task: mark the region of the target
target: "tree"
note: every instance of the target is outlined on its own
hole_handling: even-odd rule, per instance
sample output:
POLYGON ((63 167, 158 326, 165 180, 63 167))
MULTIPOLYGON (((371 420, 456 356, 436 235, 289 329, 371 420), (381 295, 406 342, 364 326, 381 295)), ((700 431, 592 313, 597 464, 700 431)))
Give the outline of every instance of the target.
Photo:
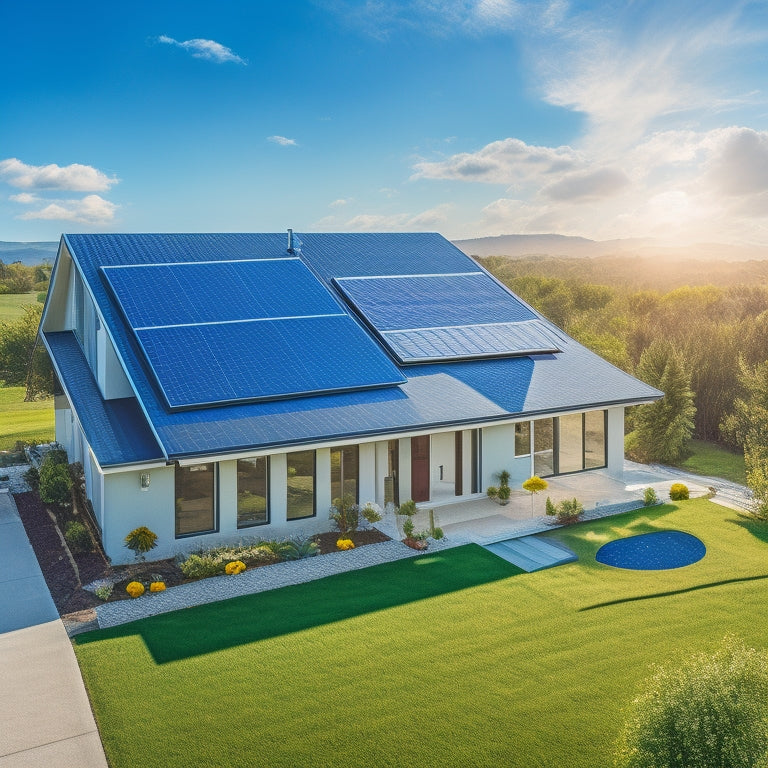
POLYGON ((686 371, 680 357, 668 341, 657 339, 643 352, 636 372, 639 378, 664 392, 664 398, 652 404, 640 406, 634 416, 635 429, 631 443, 635 455, 645 461, 675 462, 681 458, 694 427, 694 395, 690 388, 690 376, 686 371))
POLYGON ((729 635, 712 656, 701 652, 677 665, 660 668, 648 682, 645 690, 632 703, 627 721, 618 743, 615 763, 618 768, 763 768, 768 763, 768 653, 747 648, 740 640, 729 635))
POLYGON ((734 401, 733 411, 723 421, 722 429, 733 441, 743 446, 747 479, 747 483, 753 494, 753 510, 756 515, 764 519, 768 519, 768 360, 752 368, 741 358, 739 380, 743 394, 734 401))
POLYGON ((43 306, 37 303, 25 307, 23 316, 14 321, 0 323, 0 378, 10 386, 23 386, 28 384, 28 400, 39 394, 50 394, 52 390, 52 373, 49 359, 42 344, 36 344, 38 329, 43 306))

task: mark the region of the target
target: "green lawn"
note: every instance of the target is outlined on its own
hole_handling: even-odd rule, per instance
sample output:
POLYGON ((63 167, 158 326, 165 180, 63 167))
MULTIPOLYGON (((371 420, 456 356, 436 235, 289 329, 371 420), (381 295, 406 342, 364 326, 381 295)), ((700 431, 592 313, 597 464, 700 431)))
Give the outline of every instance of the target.
POLYGON ((25 392, 25 387, 0 387, 0 450, 11 450, 17 440, 24 440, 30 442, 48 442, 54 439, 54 417, 53 398, 31 402, 24 402, 25 392))
POLYGON ((678 464, 677 466, 695 474, 721 478, 744 485, 746 481, 745 468, 743 453, 736 453, 716 444, 700 440, 692 440, 689 444, 691 456, 678 464))
POLYGON ((37 292, 22 294, 0 294, 0 322, 11 321, 21 317, 23 313, 23 307, 28 305, 37 303, 37 292))
POLYGON ((76 650, 111 767, 250 766, 448 767, 455 766, 527 768, 608 766, 625 707, 653 664, 716 645, 728 631, 736 633, 752 646, 768 646, 768 527, 746 522, 733 512, 700 499, 582 524, 549 533, 578 552, 580 562, 528 575, 474 545, 270 592, 179 612, 75 637, 76 650), (607 540, 644 531, 673 528, 695 533, 709 550, 701 562, 672 572, 630 572, 596 564, 593 553, 607 540))

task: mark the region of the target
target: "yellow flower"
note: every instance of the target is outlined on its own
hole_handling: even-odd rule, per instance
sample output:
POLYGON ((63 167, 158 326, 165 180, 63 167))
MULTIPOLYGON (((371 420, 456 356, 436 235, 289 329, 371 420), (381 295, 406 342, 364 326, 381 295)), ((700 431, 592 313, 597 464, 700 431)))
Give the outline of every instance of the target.
POLYGON ((136 598, 144 594, 146 588, 139 582, 134 581, 129 583, 126 587, 126 591, 132 598, 136 598))
POLYGON ((241 573, 246 570, 246 565, 241 561, 238 560, 227 563, 225 567, 225 573, 229 575, 235 575, 241 573))
POLYGON ((155 581, 150 584, 150 592, 161 592, 166 590, 166 584, 162 581, 155 581))
POLYGON ((336 543, 338 549, 344 551, 349 550, 355 547, 355 546, 351 539, 340 538, 336 543))

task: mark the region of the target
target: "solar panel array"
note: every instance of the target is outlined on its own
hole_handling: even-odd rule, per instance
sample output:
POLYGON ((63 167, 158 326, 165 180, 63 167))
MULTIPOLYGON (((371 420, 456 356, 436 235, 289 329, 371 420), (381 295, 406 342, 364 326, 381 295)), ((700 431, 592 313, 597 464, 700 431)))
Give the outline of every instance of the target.
POLYGON ((535 354, 560 351, 557 340, 533 311, 485 272, 435 275, 388 276, 357 278, 338 278, 334 282, 357 312, 376 332, 401 363, 412 363, 535 354))
POLYGON ((170 409, 180 409, 396 385, 406 381, 398 369, 298 258, 216 262, 200 262, 110 267, 101 270, 138 342, 170 409))

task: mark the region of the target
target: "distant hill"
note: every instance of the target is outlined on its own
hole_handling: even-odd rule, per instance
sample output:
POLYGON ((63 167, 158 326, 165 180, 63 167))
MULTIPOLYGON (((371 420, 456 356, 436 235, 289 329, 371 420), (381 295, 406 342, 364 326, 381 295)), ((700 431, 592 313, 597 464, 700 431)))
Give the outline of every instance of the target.
POLYGON ((745 246, 711 243, 705 243, 677 247, 669 246, 651 238, 639 238, 596 241, 585 238, 549 234, 507 235, 453 241, 455 245, 467 254, 481 257, 500 256, 515 258, 530 256, 551 256, 573 258, 591 258, 605 256, 660 258, 667 260, 746 261, 768 259, 768 247, 758 246, 745 246))
POLYGON ((58 242, 12 242, 0 241, 0 260, 7 264, 19 261, 28 266, 38 265, 44 262, 53 262, 56 256, 58 246, 58 242))

